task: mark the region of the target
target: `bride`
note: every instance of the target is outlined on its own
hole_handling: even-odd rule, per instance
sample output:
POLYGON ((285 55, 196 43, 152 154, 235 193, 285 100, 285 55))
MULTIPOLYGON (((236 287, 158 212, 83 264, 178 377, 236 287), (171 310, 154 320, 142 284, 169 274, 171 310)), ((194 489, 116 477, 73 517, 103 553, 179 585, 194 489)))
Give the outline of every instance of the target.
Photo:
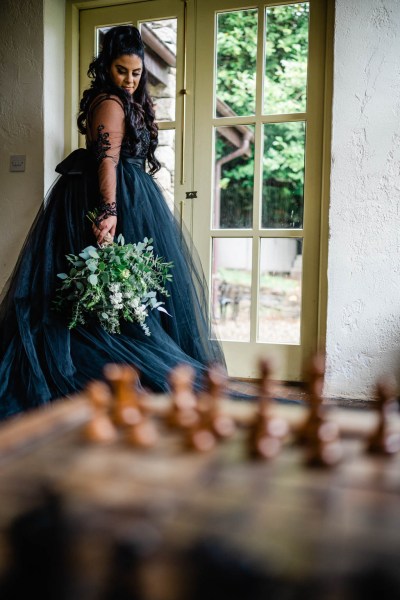
POLYGON ((203 368, 211 362, 225 362, 219 343, 211 339, 206 307, 207 293, 201 269, 190 252, 177 223, 152 176, 161 167, 155 155, 158 137, 152 104, 146 85, 147 76, 143 44, 137 29, 131 26, 117 26, 106 33, 101 54, 90 64, 88 73, 92 80, 90 88, 83 93, 77 127, 86 137, 86 149, 76 150, 57 167, 60 176, 50 191, 31 228, 11 277, 4 290, 0 311, 0 418, 4 418, 80 390, 89 379, 101 378, 104 365, 110 362, 133 364, 139 369, 142 385, 157 391, 168 390, 167 374, 177 363, 190 363, 197 371, 197 385, 201 385, 203 368), (69 331, 67 317, 53 311, 55 291, 60 284, 56 274, 66 270, 66 254, 79 254, 86 246, 102 243, 107 235, 117 236, 121 233, 129 243, 142 241, 145 237, 153 238, 154 253, 173 263, 173 280, 168 285, 169 296, 164 301, 169 315, 152 310, 146 320, 152 335, 148 338, 138 324, 122 323, 121 333, 111 335, 93 320, 69 331), (85 215, 95 209, 99 216, 92 226, 85 215))

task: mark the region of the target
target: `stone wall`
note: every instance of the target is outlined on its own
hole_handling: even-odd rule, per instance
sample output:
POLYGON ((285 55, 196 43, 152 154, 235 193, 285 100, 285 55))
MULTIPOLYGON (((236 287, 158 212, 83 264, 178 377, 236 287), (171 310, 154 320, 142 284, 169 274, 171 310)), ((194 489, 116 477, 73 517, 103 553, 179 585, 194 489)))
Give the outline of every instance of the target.
MULTIPOLYGON (((159 144, 156 153, 156 155, 162 166, 155 178, 162 189, 169 205, 172 211, 174 203, 175 154, 175 130, 163 130, 159 132, 159 144)), ((176 68, 168 66, 167 85, 160 83, 156 85, 150 83, 149 90, 155 104, 156 114, 157 121, 175 121, 176 91, 176 68)), ((171 51, 176 57, 176 19, 169 19, 146 23, 171 51)))

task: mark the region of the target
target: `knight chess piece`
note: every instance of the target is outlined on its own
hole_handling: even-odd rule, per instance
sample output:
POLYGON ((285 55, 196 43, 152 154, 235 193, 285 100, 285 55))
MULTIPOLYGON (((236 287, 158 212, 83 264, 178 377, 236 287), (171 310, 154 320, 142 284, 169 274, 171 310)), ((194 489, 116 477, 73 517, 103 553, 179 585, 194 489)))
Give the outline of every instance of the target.
POLYGON ((86 387, 86 391, 93 409, 93 416, 85 426, 83 430, 83 435, 86 440, 91 442, 106 443, 111 443, 117 439, 117 431, 111 420, 109 413, 112 398, 110 390, 106 383, 99 381, 90 381, 86 387))
POLYGON ((306 463, 311 466, 319 466, 332 467, 338 463, 342 457, 342 447, 340 442, 339 429, 338 425, 333 421, 328 418, 326 408, 323 404, 323 397, 322 395, 325 371, 325 361, 324 357, 320 355, 315 355, 311 361, 308 370, 308 381, 307 385, 308 391, 309 413, 306 419, 297 432, 297 442, 305 446, 306 456, 306 463))
POLYGON ((390 423, 391 418, 397 409, 396 386, 395 382, 393 378, 388 377, 377 382, 376 389, 378 418, 378 422, 376 428, 367 441, 367 452, 372 454, 393 455, 400 450, 400 436, 398 432, 392 432, 390 423))
POLYGON ((254 457, 260 457, 266 459, 274 458, 279 453, 283 442, 289 430, 287 422, 282 418, 272 414, 271 413, 272 396, 271 391, 271 374, 272 370, 270 361, 263 358, 260 362, 260 369, 261 375, 259 391, 259 403, 257 412, 254 421, 250 426, 248 442, 250 455, 254 457))

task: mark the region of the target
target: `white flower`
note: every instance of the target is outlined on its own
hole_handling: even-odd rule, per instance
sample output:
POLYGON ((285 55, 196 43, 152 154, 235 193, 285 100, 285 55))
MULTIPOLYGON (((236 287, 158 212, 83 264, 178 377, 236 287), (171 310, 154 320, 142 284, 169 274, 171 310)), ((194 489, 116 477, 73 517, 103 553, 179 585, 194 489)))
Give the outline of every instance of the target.
POLYGON ((110 301, 114 308, 117 309, 121 309, 123 308, 122 299, 122 293, 118 292, 117 292, 112 295, 109 296, 110 301))
POLYGON ((139 302, 138 298, 134 298, 128 302, 128 305, 133 308, 137 308, 139 306, 139 302))

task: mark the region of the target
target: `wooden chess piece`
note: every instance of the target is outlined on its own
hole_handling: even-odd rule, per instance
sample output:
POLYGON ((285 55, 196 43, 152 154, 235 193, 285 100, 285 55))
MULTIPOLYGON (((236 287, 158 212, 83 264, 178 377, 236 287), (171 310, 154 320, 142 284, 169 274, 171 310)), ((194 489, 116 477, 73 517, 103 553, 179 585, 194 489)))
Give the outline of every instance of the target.
POLYGON ((158 431, 153 421, 146 415, 141 421, 124 429, 124 438, 129 444, 139 448, 149 448, 154 446, 157 442, 159 438, 158 431))
POLYGON ((225 392, 227 381, 227 375, 225 370, 221 365, 217 364, 209 367, 206 375, 207 391, 200 396, 199 405, 200 417, 210 428, 219 439, 223 439, 232 436, 235 431, 235 425, 234 421, 230 416, 223 413, 221 409, 221 403, 226 399, 225 392))
POLYGON ((324 356, 317 355, 311 360, 308 371, 308 391, 309 413, 305 421, 297 433, 297 441, 306 446, 306 462, 310 465, 330 467, 334 466, 339 462, 342 456, 342 448, 340 442, 338 425, 327 417, 322 395, 325 370, 325 363, 324 356))
POLYGON ((390 430, 390 415, 394 413, 397 408, 396 385, 393 378, 380 379, 376 386, 377 405, 378 415, 378 422, 376 428, 369 438, 367 444, 367 452, 372 454, 393 455, 400 450, 400 437, 399 433, 390 430))
POLYGON ((141 394, 138 388, 139 375, 136 369, 128 365, 120 364, 107 364, 104 369, 105 376, 111 384, 114 392, 114 403, 112 409, 112 415, 114 423, 123 428, 123 435, 126 442, 136 447, 147 448, 154 446, 158 439, 158 433, 155 425, 146 414, 141 402, 141 394))
POLYGON ((187 438, 188 443, 189 447, 190 447, 198 452, 204 453, 209 451, 213 449, 217 444, 217 438, 215 434, 209 429, 205 425, 197 424, 196 426, 188 431, 187 438))
POLYGON ((225 398, 224 394, 227 378, 225 370, 219 365, 213 365, 207 371, 206 379, 207 383, 207 391, 200 395, 198 404, 199 420, 188 432, 188 442, 189 446, 200 452, 205 452, 214 448, 218 441, 229 437, 235 432, 235 425, 233 419, 221 411, 220 406, 221 401, 225 398))
POLYGON ((270 410, 272 401, 270 378, 271 372, 271 363, 266 359, 261 359, 260 364, 261 376, 259 394, 259 404, 255 419, 250 427, 248 443, 250 455, 254 457, 260 457, 266 459, 274 458, 280 450, 284 439, 288 432, 288 426, 286 421, 280 417, 272 415, 270 410))
POLYGON ((167 423, 172 426, 179 427, 184 429, 193 427, 199 420, 199 415, 197 409, 197 401, 193 389, 193 385, 195 374, 194 368, 187 364, 181 364, 174 368, 169 375, 169 381, 171 388, 171 395, 172 405, 167 417, 167 423))
POLYGON ((98 381, 90 381, 86 387, 86 392, 93 408, 93 416, 88 423, 84 426, 83 433, 85 439, 90 442, 109 443, 117 440, 117 432, 108 414, 111 403, 111 393, 108 387, 104 382, 98 381))
POLYGON ((104 368, 104 373, 113 390, 114 399, 111 411, 113 421, 118 426, 131 426, 139 423, 143 418, 143 412, 140 403, 140 395, 138 387, 139 376, 137 370, 128 365, 120 364, 107 364, 104 368))

